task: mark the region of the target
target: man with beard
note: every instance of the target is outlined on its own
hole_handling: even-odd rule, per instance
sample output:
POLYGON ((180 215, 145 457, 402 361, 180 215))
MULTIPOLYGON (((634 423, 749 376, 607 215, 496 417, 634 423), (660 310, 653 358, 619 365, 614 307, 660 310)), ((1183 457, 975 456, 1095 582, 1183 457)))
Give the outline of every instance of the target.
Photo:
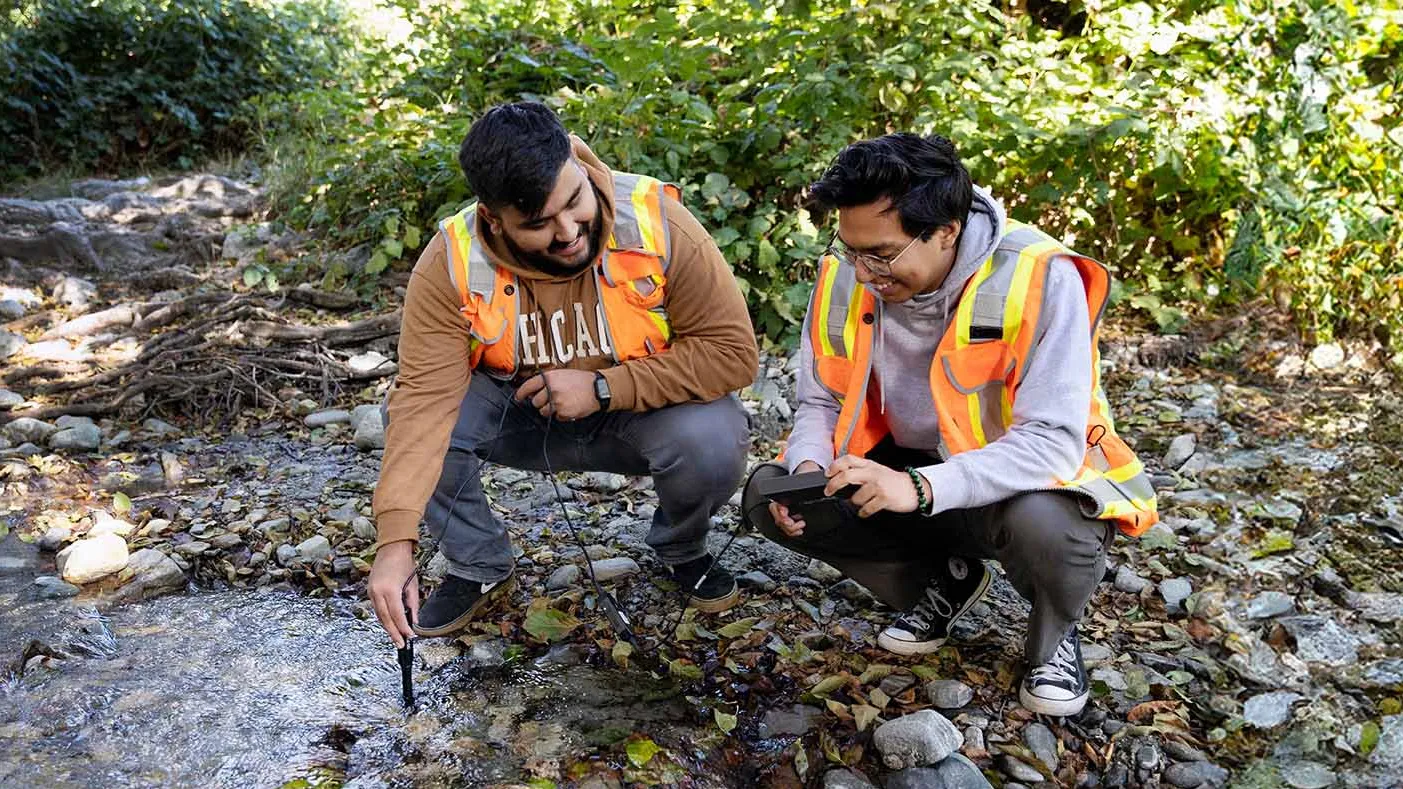
POLYGON ((690 604, 706 612, 726 610, 738 600, 735 580, 708 552, 704 541, 712 516, 740 484, 749 441, 747 417, 732 392, 753 381, 759 358, 744 299, 715 243, 679 200, 676 188, 649 177, 611 171, 542 104, 517 102, 492 108, 471 127, 458 158, 478 202, 444 221, 413 269, 406 294, 399 347, 400 374, 388 400, 386 443, 374 504, 379 539, 368 591, 380 622, 398 647, 414 634, 430 638, 457 632, 510 585, 515 562, 507 529, 488 506, 478 475, 483 460, 522 469, 588 470, 652 476, 659 503, 646 539, 677 584, 691 591, 690 604), (447 561, 446 578, 419 608, 413 554, 422 518, 447 561))

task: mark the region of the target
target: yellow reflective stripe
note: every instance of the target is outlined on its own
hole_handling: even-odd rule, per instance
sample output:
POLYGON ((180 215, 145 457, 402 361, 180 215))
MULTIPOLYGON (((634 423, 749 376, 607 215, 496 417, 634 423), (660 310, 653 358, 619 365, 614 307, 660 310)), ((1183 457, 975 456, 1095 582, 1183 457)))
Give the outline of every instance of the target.
POLYGON ((1023 315, 1028 291, 1037 260, 1050 250, 1061 247, 1056 242, 1049 240, 1029 245, 1020 252, 1008 294, 1005 301, 1003 335, 1004 339, 1011 347, 1016 345, 1023 320, 1023 315))
POLYGON ((857 284, 850 297, 844 329, 844 345, 849 359, 855 359, 857 354, 855 349, 857 328, 860 317, 864 288, 857 284))
MULTIPOLYGON (((818 313, 810 318, 817 328, 821 346, 819 350, 819 356, 834 356, 835 352, 828 334, 826 327, 819 326, 817 322, 826 321, 831 307, 831 299, 838 268, 837 263, 824 265, 818 285, 818 313)), ((847 347, 851 349, 850 341, 847 347)))
POLYGON ((1013 423, 1011 386, 1004 386, 1001 390, 1001 416, 1003 421, 1003 425, 1006 431, 1013 423))
POLYGON ((994 271, 994 260, 992 256, 984 264, 966 287, 965 294, 960 300, 956 315, 956 348, 960 349, 969 345, 975 297, 979 287, 994 271))
POLYGON ((1129 481, 1143 472, 1143 465, 1138 458, 1122 466, 1110 469, 1103 474, 1115 482, 1121 483, 1129 481))
POLYGON ((659 249, 658 238, 659 229, 654 226, 655 217, 648 204, 648 197, 655 183, 652 179, 640 177, 632 192, 631 199, 643 244, 645 249, 655 252, 659 249))
POLYGON ((670 342, 672 334, 669 322, 662 316, 649 310, 648 315, 660 332, 665 342, 670 342))
POLYGON ((971 429, 977 447, 984 447, 987 443, 985 431, 982 424, 980 403, 978 393, 972 393, 966 396, 971 429))

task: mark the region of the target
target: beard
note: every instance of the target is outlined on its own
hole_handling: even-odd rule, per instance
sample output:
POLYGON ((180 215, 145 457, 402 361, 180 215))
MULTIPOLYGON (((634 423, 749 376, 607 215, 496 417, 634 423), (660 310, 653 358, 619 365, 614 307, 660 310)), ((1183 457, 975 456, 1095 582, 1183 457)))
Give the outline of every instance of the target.
MULTIPOLYGON (((578 273, 592 264, 597 258, 602 245, 602 207, 590 223, 580 225, 580 232, 587 235, 587 245, 582 257, 576 263, 549 253, 535 253, 527 252, 518 247, 509 236, 503 235, 506 246, 523 265, 552 277, 567 277, 578 273)), ((570 244, 557 245, 563 249, 570 244)))

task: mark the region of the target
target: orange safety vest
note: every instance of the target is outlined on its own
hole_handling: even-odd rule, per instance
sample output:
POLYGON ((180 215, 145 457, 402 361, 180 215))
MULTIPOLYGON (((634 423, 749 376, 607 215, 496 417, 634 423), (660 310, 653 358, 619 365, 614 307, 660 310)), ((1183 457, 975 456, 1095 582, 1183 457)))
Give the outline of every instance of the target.
MULTIPOLYGON (((1048 262, 1056 255, 1073 260, 1085 286, 1090 315, 1092 398, 1088 422, 1087 449, 1081 469, 1073 479, 1058 481, 1053 489, 1075 491, 1089 500, 1088 512, 1100 519, 1110 520, 1131 537, 1141 534, 1158 520, 1154 490, 1139 459, 1117 434, 1100 381, 1097 337, 1110 286, 1110 275, 1099 262, 1071 251, 1041 231, 1020 223, 1012 223, 992 256, 966 284, 953 317, 940 342, 928 375, 939 420, 939 452, 942 459, 985 446, 1005 434, 1013 424, 1012 407, 1022 377, 1035 354, 1056 351, 1037 344, 1048 262)), ((809 309, 815 376, 842 405, 834 437, 834 455, 865 455, 890 432, 868 387, 872 362, 875 295, 857 283, 853 265, 825 255, 809 309)))
MULTIPOLYGON (((615 221, 608 244, 595 267, 598 283, 598 313, 606 335, 600 338, 601 348, 619 362, 658 353, 668 348, 673 334, 666 309, 666 273, 669 261, 670 235, 664 209, 664 194, 680 200, 679 188, 646 176, 614 172, 615 221)), ((483 245, 473 240, 477 203, 473 203, 458 213, 439 222, 446 243, 449 273, 461 301, 460 310, 470 326, 470 363, 500 377, 513 377, 518 367, 519 282, 516 274, 491 262, 483 245)))

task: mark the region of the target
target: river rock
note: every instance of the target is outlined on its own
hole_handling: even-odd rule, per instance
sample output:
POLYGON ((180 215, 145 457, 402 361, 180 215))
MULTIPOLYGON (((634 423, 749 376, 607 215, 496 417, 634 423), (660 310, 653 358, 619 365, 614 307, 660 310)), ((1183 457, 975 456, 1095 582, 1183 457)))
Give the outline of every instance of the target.
POLYGON ((801 736, 809 732, 817 721, 822 719, 822 713, 816 708, 801 704, 797 704, 787 708, 778 708, 767 711, 758 726, 757 730, 760 737, 766 739, 781 736, 801 736))
POLYGON ((556 569, 547 580, 546 587, 547 591, 558 591, 566 589, 580 581, 581 569, 576 564, 567 564, 556 569))
POLYGON ((584 489, 607 493, 612 493, 620 491, 628 485, 628 477, 620 474, 601 472, 589 472, 582 475, 579 479, 578 485, 584 489))
POLYGON ((347 365, 357 377, 387 377, 399 371, 396 363, 383 355, 375 351, 369 351, 354 355, 347 360, 347 365))
POLYGON ((1161 581, 1159 585, 1160 592, 1165 600, 1167 609, 1171 612, 1178 612, 1182 610, 1182 604, 1192 593, 1192 585, 1188 578, 1174 578, 1161 581))
POLYGON ((120 571, 127 566, 130 559, 126 542, 119 536, 110 533, 76 541, 57 554, 56 561, 58 570, 63 579, 74 584, 90 583, 120 571))
POLYGON ((4 299, 0 301, 0 321, 6 322, 20 318, 24 316, 26 312, 26 308, 17 301, 10 299, 4 299))
POLYGON ((377 530, 373 521, 365 516, 357 515, 350 520, 350 525, 353 533, 360 538, 369 541, 373 541, 377 539, 377 530))
POLYGON ((185 575, 171 557, 156 549, 146 548, 133 553, 127 567, 120 573, 119 578, 124 584, 120 592, 124 599, 142 599, 163 591, 180 589, 185 583, 185 575))
POLYGON ((1287 722, 1291 717, 1291 705, 1302 699, 1301 695, 1288 691, 1276 691, 1255 696, 1247 700, 1244 706, 1243 719, 1249 724, 1266 730, 1287 722))
MULTIPOLYGON (((823 789, 877 789, 874 785, 862 774, 848 768, 834 768, 823 775, 823 789)), ((893 786, 889 778, 887 785, 888 789, 893 786)))
POLYGON ((1027 725, 1022 732, 1025 744, 1039 759, 1050 772, 1055 772, 1059 761, 1057 749, 1057 736, 1045 725, 1035 721, 1027 725))
POLYGON ((1403 594, 1384 592, 1370 592, 1351 595, 1348 601, 1350 607, 1359 611, 1365 619, 1381 624, 1390 624, 1403 620, 1403 594))
POLYGON ((80 593, 79 587, 64 581, 56 576, 44 575, 34 578, 35 595, 41 599, 60 599, 74 596, 80 593))
POLYGON ((1359 639, 1333 620, 1320 616, 1298 616, 1277 619, 1297 642, 1296 656, 1308 662, 1319 662, 1337 666, 1347 665, 1356 662, 1359 639))
POLYGON ((1344 362, 1346 357, 1344 349, 1338 343, 1327 343, 1316 347, 1310 354, 1310 363, 1319 370, 1331 370, 1344 362))
POLYGON ((327 538, 322 535, 314 535, 296 546, 297 555, 305 562, 314 562, 329 558, 332 552, 331 546, 327 538))
POLYGON ((968 705, 973 698, 974 694, 973 690, 966 684, 957 680, 947 679, 940 679, 929 682, 925 687, 927 697, 934 706, 941 709, 957 709, 968 705))
POLYGON ((771 591, 777 588, 777 584, 769 575, 757 570, 753 570, 736 577, 737 584, 742 587, 755 589, 766 592, 771 591))
POLYGON ((68 307, 75 312, 82 312, 87 310, 96 294, 97 289, 95 284, 79 277, 67 276, 55 288, 52 294, 54 300, 68 307))
POLYGON ((55 425, 29 417, 20 417, 4 425, 3 432, 5 437, 16 444, 22 444, 27 443, 44 444, 49 437, 60 429, 55 425))
POLYGON ((310 428, 324 427, 331 424, 349 423, 351 419, 351 412, 341 409, 331 409, 316 412, 308 415, 304 418, 304 424, 310 428))
POLYGON ((6 330, 0 330, 0 360, 7 359, 18 354, 27 347, 27 342, 23 336, 6 330))
POLYGON ((941 714, 931 710, 921 710, 884 723, 873 734, 873 743, 882 755, 883 762, 891 769, 929 766, 940 762, 958 749, 963 742, 963 737, 957 728, 941 714))
POLYGON ((115 517, 103 510, 93 510, 94 524, 85 536, 90 537, 110 533, 125 537, 131 535, 136 529, 135 525, 122 519, 115 517))
POLYGON ((102 434, 100 428, 93 424, 89 423, 61 429, 49 437, 48 444, 51 449, 65 451, 95 451, 101 446, 102 434))
POLYGON ((1252 619, 1263 619, 1272 618, 1290 613, 1294 610, 1295 605, 1293 596, 1277 591, 1265 591, 1254 597, 1247 607, 1247 616, 1252 619))
POLYGON ((279 565, 283 567, 288 567, 298 558, 298 552, 296 548, 289 544, 283 543, 276 548, 275 553, 276 560, 279 565))
POLYGON ((1386 774, 1394 776, 1403 775, 1403 715, 1384 716, 1381 721, 1381 732, 1375 750, 1367 757, 1370 764, 1380 768, 1386 774))
POLYGON ((189 558, 193 558, 204 554, 211 548, 211 544, 203 541, 191 541, 179 545, 175 547, 174 551, 177 555, 189 558))
POLYGON ((1139 594, 1153 585, 1151 582, 1138 575, 1127 566, 1123 564, 1117 568, 1114 583, 1114 588, 1119 591, 1131 594, 1139 594))
POLYGON ((1336 783, 1336 776, 1333 771, 1318 763, 1306 761, 1300 761, 1282 765, 1279 769, 1282 779, 1294 789, 1325 789, 1332 786, 1336 783))
POLYGON ((814 580, 826 585, 835 583, 843 578, 842 572, 818 559, 814 559, 810 561, 806 570, 806 575, 814 580))
POLYGON ((1197 445, 1197 438, 1195 434, 1186 433, 1172 440, 1163 458, 1165 468, 1177 470, 1195 453, 1197 445))
POLYGON ((601 582, 629 577, 641 572, 641 567, 630 557, 618 557, 616 558, 600 559, 591 563, 595 579, 601 582))
POLYGON ((146 420, 141 424, 144 431, 157 436, 163 436, 176 434, 180 432, 178 428, 163 420, 153 417, 146 420))
POLYGON ((999 768, 1006 774, 1018 781, 1033 783, 1038 783, 1045 780, 1045 776, 1033 766, 1009 755, 1004 755, 997 760, 999 768))
POLYGON ((51 526, 39 540, 37 544, 41 551, 57 552, 62 546, 72 535, 72 531, 68 527, 62 526, 51 526))
POLYGON ((25 402, 25 398, 21 395, 7 389, 0 388, 0 408, 19 406, 25 402))
POLYGON ((1195 761, 1170 765, 1163 773, 1163 781, 1181 789, 1197 789, 1201 787, 1220 787, 1226 784, 1230 771, 1206 761, 1195 761))
POLYGON ((357 410, 361 408, 373 408, 373 414, 369 414, 362 418, 356 426, 353 440, 356 448, 362 451, 369 451, 385 448, 385 427, 378 406, 360 406, 357 410))

